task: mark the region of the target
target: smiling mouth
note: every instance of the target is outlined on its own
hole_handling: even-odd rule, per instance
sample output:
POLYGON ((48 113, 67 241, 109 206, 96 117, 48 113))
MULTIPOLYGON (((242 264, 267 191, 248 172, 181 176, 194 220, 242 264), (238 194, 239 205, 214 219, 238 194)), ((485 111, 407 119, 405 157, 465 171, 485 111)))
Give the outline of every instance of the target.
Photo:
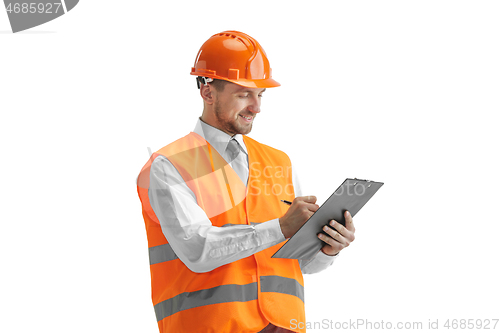
POLYGON ((238 115, 242 117, 245 121, 250 122, 253 120, 253 116, 248 116, 238 115))

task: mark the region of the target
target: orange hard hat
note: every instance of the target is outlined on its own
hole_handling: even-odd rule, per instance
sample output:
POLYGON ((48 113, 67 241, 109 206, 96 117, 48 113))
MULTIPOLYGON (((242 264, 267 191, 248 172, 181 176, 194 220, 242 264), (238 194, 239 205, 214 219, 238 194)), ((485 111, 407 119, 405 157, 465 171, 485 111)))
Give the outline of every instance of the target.
POLYGON ((271 69, 265 52, 258 42, 253 38, 246 34, 236 31, 225 31, 212 36, 203 44, 198 53, 190 74, 206 78, 204 82, 210 82, 210 79, 218 79, 228 81, 243 86, 251 88, 268 88, 280 86, 280 84, 271 77, 271 69))

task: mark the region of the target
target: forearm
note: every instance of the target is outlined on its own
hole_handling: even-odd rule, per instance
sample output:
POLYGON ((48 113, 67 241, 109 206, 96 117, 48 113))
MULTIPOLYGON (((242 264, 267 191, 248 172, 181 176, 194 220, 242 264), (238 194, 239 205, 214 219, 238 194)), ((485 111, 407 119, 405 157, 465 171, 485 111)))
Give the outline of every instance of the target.
POLYGON ((172 232, 172 229, 162 224, 162 229, 174 251, 187 267, 191 270, 198 273, 207 272, 226 264, 242 259, 283 241, 284 238, 276 228, 274 220, 254 225, 231 225, 226 227, 202 226, 193 228, 191 233, 187 236, 183 231, 177 232, 172 232))
POLYGON ((241 221, 229 221, 222 227, 214 227, 206 214, 197 204, 195 195, 183 181, 177 171, 166 158, 160 157, 153 162, 151 170, 149 196, 151 205, 161 225, 162 230, 172 249, 180 260, 190 269, 195 272, 206 272, 231 262, 244 258, 281 242, 285 239, 279 227, 278 219, 252 225, 241 224, 241 221))

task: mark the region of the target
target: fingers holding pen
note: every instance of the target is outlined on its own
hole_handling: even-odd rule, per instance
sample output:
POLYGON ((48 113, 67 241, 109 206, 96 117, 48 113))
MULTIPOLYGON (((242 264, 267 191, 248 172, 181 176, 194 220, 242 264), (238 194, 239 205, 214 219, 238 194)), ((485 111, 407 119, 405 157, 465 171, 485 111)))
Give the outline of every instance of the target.
MULTIPOLYGON (((283 235, 287 238, 291 237, 320 207, 315 203, 317 199, 315 196, 305 196, 303 197, 297 197, 291 202, 290 206, 285 215, 280 218, 280 226, 282 230, 283 235)), ((284 203, 288 204, 287 202, 283 201, 284 203)))
POLYGON ((301 197, 297 197, 293 200, 292 204, 297 204, 300 208, 309 210, 311 212, 315 212, 319 209, 319 205, 316 204, 317 199, 316 196, 305 196, 301 197))

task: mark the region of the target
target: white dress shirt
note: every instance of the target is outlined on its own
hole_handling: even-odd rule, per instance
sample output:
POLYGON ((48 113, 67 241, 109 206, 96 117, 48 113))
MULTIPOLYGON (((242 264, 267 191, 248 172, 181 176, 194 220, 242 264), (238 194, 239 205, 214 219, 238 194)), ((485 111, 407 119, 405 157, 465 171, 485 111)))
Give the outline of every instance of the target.
MULTIPOLYGON (((221 227, 213 226, 211 222, 201 207, 197 203, 196 196, 186 184, 177 170, 167 158, 161 155, 156 157, 151 166, 150 179, 150 186, 148 192, 150 204, 159 220, 161 225, 162 231, 177 257, 191 270, 198 273, 207 272, 221 266, 249 256, 285 240, 280 227, 278 218, 264 222, 250 225, 239 224, 235 221, 227 221, 227 226, 221 227)), ((205 123, 199 119, 193 132, 204 138, 226 161, 230 161, 226 149, 231 136, 205 123)), ((308 274, 315 273, 323 270, 332 264, 336 256, 329 256, 320 251, 312 260, 306 261, 299 260, 300 266, 303 273, 308 274)), ((299 182, 294 168, 292 166, 292 177, 295 195, 302 196, 299 182)), ((241 135, 237 134, 235 138, 245 152, 248 164, 247 149, 241 135)))

